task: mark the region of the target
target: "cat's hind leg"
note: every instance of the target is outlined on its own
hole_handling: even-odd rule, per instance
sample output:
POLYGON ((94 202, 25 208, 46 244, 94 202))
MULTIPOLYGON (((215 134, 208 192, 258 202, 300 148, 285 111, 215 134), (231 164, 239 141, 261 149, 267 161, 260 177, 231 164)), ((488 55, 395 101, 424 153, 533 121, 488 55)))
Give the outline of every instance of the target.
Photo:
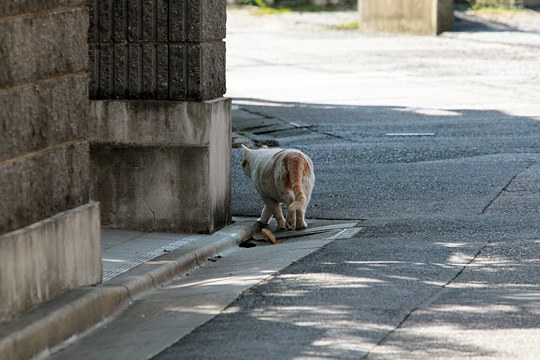
POLYGON ((307 228, 308 227, 304 217, 305 216, 305 212, 304 209, 301 208, 296 210, 296 230, 302 230, 307 228))
POLYGON ((260 218, 256 220, 262 225, 260 226, 266 226, 271 218, 273 214, 271 210, 268 205, 265 205, 263 208, 260 218))
POLYGON ((274 216, 276 219, 279 231, 280 230, 285 229, 285 219, 282 212, 281 205, 278 201, 273 201, 273 212, 274 216))
POLYGON ((264 224, 266 225, 272 216, 273 215, 276 219, 278 227, 280 230, 285 228, 285 219, 282 212, 281 208, 280 203, 273 199, 269 198, 265 198, 264 201, 266 205, 263 210, 263 213, 260 220, 265 218, 263 217, 267 214, 268 218, 264 224), (268 212, 265 215, 265 211, 268 212))
POLYGON ((297 210, 293 209, 291 205, 289 203, 289 205, 287 208, 287 221, 286 226, 287 230, 295 230, 296 228, 296 218, 297 210))

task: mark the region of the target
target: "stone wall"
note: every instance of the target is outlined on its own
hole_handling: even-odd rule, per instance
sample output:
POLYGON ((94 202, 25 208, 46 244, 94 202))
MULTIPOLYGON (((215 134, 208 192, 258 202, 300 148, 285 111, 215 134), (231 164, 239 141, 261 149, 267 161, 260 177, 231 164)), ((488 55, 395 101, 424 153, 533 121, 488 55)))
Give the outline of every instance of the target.
POLYGON ((13 316, 36 303, 46 300, 71 287, 98 283, 101 278, 101 265, 99 249, 99 233, 88 233, 99 221, 94 215, 98 205, 89 203, 89 145, 86 138, 88 117, 87 38, 88 17, 85 1, 77 0, 20 1, 14 0, 3 0, 0 4, 0 244, 2 262, 0 266, 0 321, 13 316), (46 275, 57 270, 56 266, 64 262, 63 256, 69 257, 68 261, 77 261, 82 255, 71 247, 64 251, 40 251, 50 246, 63 246, 77 241, 85 238, 89 252, 83 255, 86 265, 76 271, 82 274, 68 274, 52 279, 46 275), (51 225, 59 221, 63 214, 74 221, 63 224, 69 228, 67 232, 51 225), (67 214, 81 207, 86 215, 75 220, 67 214), (40 225, 49 226, 47 237, 33 236, 43 230, 40 225), (29 246, 28 238, 40 245, 29 246), (26 241, 16 234, 26 233, 26 241), (52 218, 57 219, 51 223, 45 220, 52 218), (25 277, 25 282, 17 281, 25 277))
POLYGON ((89 0, 90 12, 90 83, 91 113, 90 121, 92 174, 91 196, 102 203, 102 221, 105 226, 153 231, 176 231, 202 233, 213 232, 231 221, 230 173, 231 131, 230 100, 222 98, 225 91, 225 48, 226 0, 161 0, 99 1, 89 0))
POLYGON ((222 0, 201 0, 179 1, 165 0, 99 1, 89 0, 91 26, 89 34, 91 82, 90 87, 90 99, 146 99, 169 100, 206 100, 222 96, 225 92, 225 44, 226 2, 222 0))

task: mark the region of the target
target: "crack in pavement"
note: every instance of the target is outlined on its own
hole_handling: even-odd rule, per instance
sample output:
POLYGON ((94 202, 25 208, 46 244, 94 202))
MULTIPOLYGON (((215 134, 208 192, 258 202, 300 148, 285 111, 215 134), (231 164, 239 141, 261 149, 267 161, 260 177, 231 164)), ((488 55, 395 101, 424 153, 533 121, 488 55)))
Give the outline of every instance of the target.
POLYGON ((261 116, 268 119, 274 119, 279 121, 291 127, 288 129, 283 129, 271 131, 260 132, 256 135, 263 134, 269 134, 285 130, 302 129, 306 130, 314 134, 318 135, 322 135, 341 140, 346 142, 355 143, 361 144, 362 142, 351 139, 341 136, 325 132, 318 130, 316 125, 304 125, 306 126, 296 124, 275 116, 271 116, 261 112, 243 107, 241 107, 241 110, 251 114, 261 116))
POLYGON ((512 177, 508 183, 501 190, 484 208, 482 212, 482 214, 486 214, 495 201, 500 198, 503 193, 505 193, 514 181, 528 170, 534 165, 536 164, 535 162, 531 162, 521 171, 512 177))
POLYGON ((368 351, 359 359, 366 359, 375 349, 381 345, 393 334, 402 327, 413 314, 419 310, 429 307, 433 303, 442 296, 447 287, 457 280, 458 277, 477 259, 484 249, 492 243, 491 241, 487 241, 482 245, 467 264, 464 265, 454 276, 438 289, 424 299, 418 302, 418 305, 416 306, 404 316, 404 318, 399 322, 395 328, 391 330, 387 333, 368 351))

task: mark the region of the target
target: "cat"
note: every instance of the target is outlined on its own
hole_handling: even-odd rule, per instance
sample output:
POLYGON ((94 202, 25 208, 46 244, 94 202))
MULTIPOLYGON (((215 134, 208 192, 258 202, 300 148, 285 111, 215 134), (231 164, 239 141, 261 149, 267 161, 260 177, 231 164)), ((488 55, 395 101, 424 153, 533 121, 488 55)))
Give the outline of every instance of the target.
POLYGON ((263 226, 267 225, 272 216, 276 218, 279 229, 296 230, 306 229, 305 212, 310 200, 315 178, 311 159, 301 151, 293 149, 268 148, 264 147, 260 149, 251 150, 242 144, 243 152, 242 167, 245 174, 250 178, 265 204, 261 216, 257 221, 263 226), (286 221, 282 213, 281 202, 287 206, 287 216, 286 221))

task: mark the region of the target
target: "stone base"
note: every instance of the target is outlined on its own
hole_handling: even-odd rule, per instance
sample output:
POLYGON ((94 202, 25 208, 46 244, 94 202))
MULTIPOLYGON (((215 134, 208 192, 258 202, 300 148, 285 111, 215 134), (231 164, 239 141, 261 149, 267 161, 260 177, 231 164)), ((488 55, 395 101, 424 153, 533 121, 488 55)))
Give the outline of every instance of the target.
POLYGON ((540 0, 524 0, 524 5, 527 7, 535 8, 536 7, 540 7, 540 0))
POLYGON ((114 100, 110 101, 92 101, 90 130, 91 138, 91 175, 92 179, 91 198, 101 202, 102 225, 117 228, 137 229, 147 231, 211 233, 231 222, 231 197, 230 188, 231 158, 231 128, 230 99, 220 98, 203 102, 114 100))
POLYGON ((0 321, 11 319, 34 305, 38 304, 53 298, 66 290, 82 286, 97 284, 101 282, 102 270, 100 239, 99 206, 94 202, 58 214, 47 219, 4 235, 0 237, 0 321))
POLYGON ((377 31, 392 32, 399 32, 426 35, 436 35, 453 28, 453 12, 454 4, 453 0, 358 0, 359 22, 360 28, 377 31))

